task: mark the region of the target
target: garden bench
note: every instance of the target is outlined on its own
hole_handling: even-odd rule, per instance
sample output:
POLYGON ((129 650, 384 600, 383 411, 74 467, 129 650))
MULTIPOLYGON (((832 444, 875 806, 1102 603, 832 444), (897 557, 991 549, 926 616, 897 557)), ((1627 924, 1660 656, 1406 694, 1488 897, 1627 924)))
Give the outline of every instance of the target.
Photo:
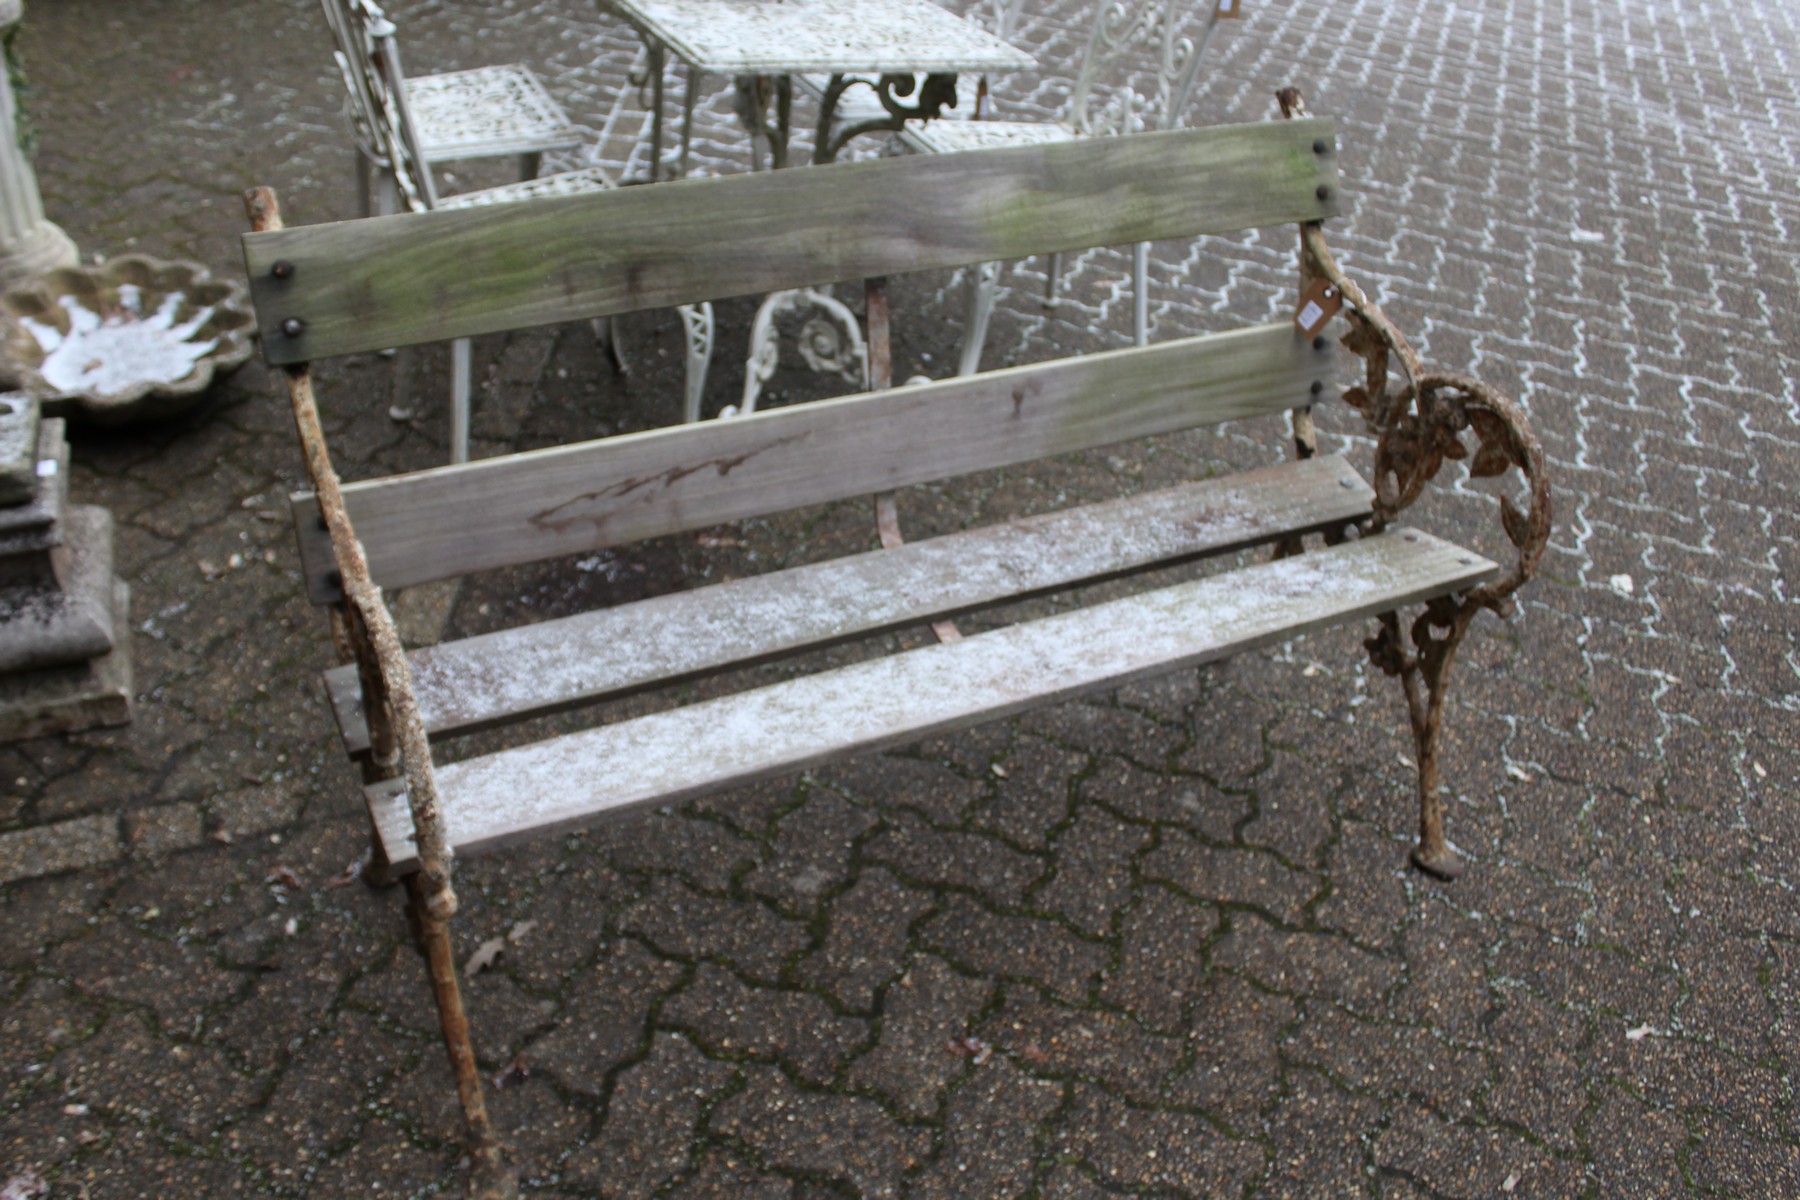
POLYGON ((726 177, 489 207, 282 229, 271 192, 254 190, 245 252, 267 360, 284 367, 314 491, 294 498, 307 593, 332 611, 342 665, 326 678, 347 751, 362 765, 378 863, 409 881, 484 1194, 502 1194, 504 1173, 487 1124, 448 939, 451 856, 563 830, 642 804, 666 804, 1184 668, 1339 622, 1375 619, 1374 662, 1402 679, 1419 748, 1422 868, 1454 875, 1458 859, 1443 835, 1436 762, 1445 672, 1474 614, 1505 607, 1542 552, 1549 517, 1543 458, 1519 409, 1481 383, 1424 369, 1400 335, 1331 260, 1318 224, 1338 208, 1332 124, 1300 119, 726 177), (1301 225, 1301 315, 1287 321, 340 485, 314 407, 308 362, 338 355, 779 289, 1292 222, 1301 225), (880 549, 409 651, 402 647, 381 591, 540 561, 1234 419, 1292 413, 1293 456, 1252 471, 1094 503, 880 549), (430 741, 887 631, 936 622, 941 641, 435 766, 430 741), (1517 553, 1506 567, 1395 520, 1446 458, 1466 458, 1477 476, 1521 472, 1523 501, 1502 498, 1503 526, 1517 553), (1275 555, 961 638, 944 618, 1261 544, 1275 555), (1377 439, 1372 485, 1339 456, 1317 455, 1309 408, 1332 386, 1334 348, 1318 331, 1333 303, 1365 373, 1347 395, 1377 439))

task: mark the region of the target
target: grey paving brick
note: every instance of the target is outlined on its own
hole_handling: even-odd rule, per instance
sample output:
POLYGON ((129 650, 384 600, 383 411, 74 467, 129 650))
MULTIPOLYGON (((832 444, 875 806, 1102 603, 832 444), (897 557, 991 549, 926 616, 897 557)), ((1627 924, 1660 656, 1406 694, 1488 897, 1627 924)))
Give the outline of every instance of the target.
POLYGON ((1227 1139, 1202 1117, 1179 1111, 1133 1109, 1103 1091, 1081 1086, 1067 1115, 1052 1138, 1057 1151, 1093 1168, 1113 1188, 1162 1188, 1182 1197, 1234 1193, 1262 1172, 1264 1154, 1256 1144, 1227 1139))
POLYGON ((913 1179, 906 1194, 919 1200, 977 1195, 996 1199, 1018 1196, 1030 1190, 1040 1156, 1039 1127, 1062 1103, 1063 1089, 1054 1083, 1029 1078, 1000 1058, 981 1066, 951 1098, 946 1112, 944 1141, 933 1161, 913 1179))
POLYGON ((778 1168, 828 1177, 871 1197, 899 1196, 901 1176, 922 1160, 930 1144, 927 1130, 903 1126, 874 1102, 863 1098, 798 1091, 771 1066, 747 1070, 748 1085, 715 1109, 710 1120, 711 1129, 751 1145, 765 1162, 778 1168))
POLYGON ((818 995, 748 987, 714 964, 702 964, 689 985, 669 999, 659 1010, 659 1024, 683 1029, 714 1054, 731 1060, 745 1057, 778 1058, 806 1082, 821 1085, 828 1083, 850 1054, 869 1038, 869 1023, 863 1019, 837 1015, 818 995))
POLYGON ((853 1088, 879 1093, 909 1118, 926 1118, 936 1114, 943 1089, 966 1069, 968 1059, 977 1052, 966 1044, 973 1021, 988 1004, 993 984, 959 974, 941 959, 921 956, 886 993, 881 1010, 881 1024, 873 1045, 852 1064, 845 1078, 853 1088))
POLYGON ((674 1035, 658 1035, 645 1059, 620 1074, 613 1095, 618 1104, 598 1138, 574 1154, 568 1168, 573 1181, 596 1187, 608 1197, 648 1197, 690 1165, 690 1146, 709 1097, 732 1078, 729 1066, 709 1060, 684 1039, 674 1035))

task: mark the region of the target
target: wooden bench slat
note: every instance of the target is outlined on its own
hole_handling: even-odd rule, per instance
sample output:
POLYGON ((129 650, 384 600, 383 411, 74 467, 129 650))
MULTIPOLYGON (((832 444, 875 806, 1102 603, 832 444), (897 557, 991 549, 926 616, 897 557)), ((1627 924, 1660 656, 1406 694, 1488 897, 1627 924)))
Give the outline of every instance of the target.
MULTIPOLYGON (((809 767, 848 754, 903 744, 1043 703, 1070 698, 1291 637, 1324 625, 1364 617, 1474 585, 1498 573, 1494 563, 1421 532, 1396 530, 1383 535, 1156 590, 949 643, 935 645, 440 767, 437 779, 449 836, 459 851, 472 852, 582 824, 603 814, 647 803, 669 803, 809 767)), ((392 782, 366 788, 376 829, 389 860, 403 869, 415 860, 405 789, 392 782)))
MULTIPOLYGON (((1309 343, 1288 321, 1243 330, 795 406, 697 425, 672 427, 345 485, 344 499, 378 585, 393 588, 601 548, 1206 424, 1289 409, 1313 400, 1312 385, 1332 379, 1332 351, 1309 343)), ((335 564, 309 495, 294 498, 308 591, 316 604, 336 600, 335 564)))
POLYGON ((1338 211, 1332 122, 1313 118, 1144 134, 966 154, 873 161, 678 182, 581 196, 300 227, 244 236, 243 247, 266 361, 281 364, 821 283, 1321 219, 1338 211))
MULTIPOLYGON (((774 572, 419 649, 409 655, 415 693, 426 728, 433 735, 469 730, 827 644, 1150 567, 1343 524, 1369 513, 1373 491, 1340 456, 1293 462, 774 572)), ((351 665, 326 672, 327 691, 350 754, 367 752, 368 735, 357 671, 351 665)))

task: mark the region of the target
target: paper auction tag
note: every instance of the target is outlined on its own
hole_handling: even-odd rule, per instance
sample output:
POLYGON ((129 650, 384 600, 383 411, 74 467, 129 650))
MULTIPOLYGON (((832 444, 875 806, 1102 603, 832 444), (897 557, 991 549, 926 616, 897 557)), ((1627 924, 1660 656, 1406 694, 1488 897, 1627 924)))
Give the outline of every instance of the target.
POLYGON ((1218 0, 1217 16, 1221 19, 1238 19, 1243 16, 1242 7, 1242 0, 1218 0))
POLYGON ((1309 337, 1316 336, 1342 307, 1343 299, 1338 289, 1323 279, 1316 279, 1302 297, 1294 318, 1296 324, 1303 334, 1309 337))

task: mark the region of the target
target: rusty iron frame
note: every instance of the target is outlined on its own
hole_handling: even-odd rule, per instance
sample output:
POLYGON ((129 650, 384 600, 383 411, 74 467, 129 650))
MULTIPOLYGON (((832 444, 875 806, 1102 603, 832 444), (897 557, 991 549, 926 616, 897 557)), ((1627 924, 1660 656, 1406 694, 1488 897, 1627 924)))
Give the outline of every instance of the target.
MULTIPOLYGON (((1373 513, 1359 527, 1365 536, 1380 533, 1416 500, 1446 461, 1465 461, 1472 478, 1497 478, 1515 469, 1523 475, 1524 510, 1504 492, 1499 497, 1501 527, 1517 556, 1498 579, 1430 602, 1404 629, 1400 612, 1380 613, 1378 631, 1364 642, 1372 664, 1401 681, 1417 752, 1421 831, 1411 861, 1429 874, 1450 880, 1462 872, 1461 857, 1445 836, 1439 755, 1448 673, 1471 622, 1485 608, 1504 618, 1515 615, 1514 592, 1534 575, 1548 542, 1552 512, 1546 458, 1522 407, 1499 390, 1462 374, 1427 370, 1405 337, 1334 260, 1319 221, 1300 225, 1299 256, 1302 294, 1320 278, 1339 289, 1349 330, 1341 342, 1364 363, 1363 380, 1342 393, 1342 399, 1361 414, 1375 440, 1373 513), (1390 379, 1390 364, 1398 364, 1400 380, 1390 379), (1474 449, 1463 441, 1465 433, 1474 433, 1474 449)), ((1293 428, 1296 457, 1312 457, 1317 444, 1310 408, 1295 410, 1293 428)), ((1298 89, 1287 88, 1276 94, 1284 118, 1309 116, 1298 89)))
MULTIPOLYGON (((345 510, 340 483, 329 456, 306 363, 284 368, 290 405, 323 525, 329 535, 341 580, 342 598, 332 612, 332 635, 340 661, 357 664, 371 736, 371 753, 363 768, 365 783, 405 776, 420 866, 405 878, 419 944, 427 963, 446 1048, 464 1114, 465 1142, 471 1162, 469 1193, 473 1200, 513 1200, 519 1192, 491 1128, 457 976, 449 925, 458 904, 451 882, 452 852, 439 804, 427 734, 419 714, 402 641, 345 510)), ((278 200, 271 188, 253 188, 244 194, 246 209, 254 232, 282 229, 278 200)), ((375 883, 392 879, 375 840, 377 860, 370 876, 375 883)))

